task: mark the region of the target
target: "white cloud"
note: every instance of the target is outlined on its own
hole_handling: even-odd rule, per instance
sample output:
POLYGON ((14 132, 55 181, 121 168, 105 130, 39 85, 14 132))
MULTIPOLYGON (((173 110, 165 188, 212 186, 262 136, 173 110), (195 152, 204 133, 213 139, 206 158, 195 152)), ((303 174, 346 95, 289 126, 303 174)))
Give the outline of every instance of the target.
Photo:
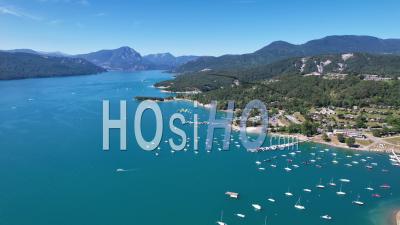
POLYGON ((20 17, 21 15, 17 12, 14 10, 10 9, 6 7, 0 6, 0 13, 3 14, 7 14, 20 17))
POLYGON ((26 18, 34 20, 41 20, 41 18, 28 13, 16 8, 12 6, 0 6, 0 14, 15 16, 17 17, 26 18))

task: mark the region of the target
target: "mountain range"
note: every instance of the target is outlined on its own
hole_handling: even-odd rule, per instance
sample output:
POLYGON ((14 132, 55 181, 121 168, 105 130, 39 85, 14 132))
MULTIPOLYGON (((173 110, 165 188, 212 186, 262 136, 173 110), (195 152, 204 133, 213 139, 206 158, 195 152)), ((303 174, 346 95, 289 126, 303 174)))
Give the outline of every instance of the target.
POLYGON ((278 79, 287 76, 313 76, 331 79, 343 79, 352 75, 362 77, 369 75, 376 75, 377 78, 398 79, 400 76, 400 55, 386 54, 354 53, 344 53, 340 54, 327 54, 304 57, 294 57, 277 61, 269 64, 265 64, 249 68, 218 70, 209 70, 182 75, 178 76, 173 80, 163 81, 154 85, 166 88, 171 91, 192 91, 199 90, 204 92, 238 84, 239 83, 262 83, 269 80, 278 79))
MULTIPOLYGON (((400 54, 400 39, 384 39, 368 36, 344 35, 341 36, 337 35, 309 41, 303 44, 297 45, 282 41, 276 41, 252 53, 239 55, 225 55, 218 57, 202 56, 204 57, 192 56, 182 56, 176 57, 169 53, 152 54, 143 56, 132 48, 126 46, 115 49, 98 51, 85 54, 73 55, 69 55, 59 52, 46 52, 36 51, 29 49, 19 49, 4 51, 0 51, 4 58, 16 60, 13 62, 7 60, 6 67, 2 67, 0 73, 5 77, 11 77, 11 75, 25 76, 30 77, 33 73, 37 76, 48 75, 52 70, 46 71, 37 69, 33 62, 39 62, 44 65, 53 65, 53 70, 56 62, 63 63, 56 71, 56 74, 64 74, 68 72, 75 74, 81 73, 81 67, 77 67, 77 64, 85 65, 85 68, 90 67, 95 71, 106 70, 128 71, 147 70, 156 69, 167 70, 178 73, 197 73, 200 71, 233 71, 259 70, 264 71, 263 67, 275 62, 296 57, 308 57, 326 54, 357 53, 383 54, 386 55, 396 55, 400 54), (29 54, 43 57, 39 58, 33 56, 21 55, 19 53, 29 54), (30 61, 25 60, 29 57, 36 60, 30 61), (71 63, 70 67, 66 67, 66 63, 71 63), (94 69, 93 64, 101 68, 94 69), (13 54, 8 56, 4 53, 13 54), (38 74, 39 70, 43 74, 38 74), (53 58, 62 58, 57 60, 53 58), (71 70, 73 68, 78 70, 71 70)), ((373 66, 379 68, 379 64, 373 66)))
POLYGON ((116 49, 110 50, 102 50, 86 54, 82 54, 73 56, 79 58, 83 58, 91 62, 108 70, 130 71, 145 70, 155 69, 170 70, 190 61, 199 58, 196 56, 183 56, 175 57, 170 53, 166 53, 152 54, 143 56, 139 53, 130 47, 125 46, 116 49))
POLYGON ((174 56, 170 53, 161 53, 157 54, 151 54, 143 56, 144 60, 146 61, 158 69, 166 69, 170 70, 178 67, 188 62, 196 60, 199 57, 197 56, 190 55, 186 56, 180 56, 176 57, 174 56))
POLYGON ((400 39, 384 39, 368 36, 344 35, 336 35, 334 36, 329 36, 319 39, 309 41, 303 44, 297 45, 282 41, 276 41, 252 53, 239 55, 225 55, 218 57, 201 57, 194 61, 189 62, 175 69, 175 72, 181 73, 186 72, 197 72, 203 70, 225 70, 249 68, 256 66, 265 65, 283 59, 294 57, 337 53, 360 52, 379 54, 400 54, 400 39))
POLYGON ((70 55, 60 52, 49 52, 37 51, 30 49, 22 49, 4 50, 1 52, 20 53, 27 53, 45 56, 80 58, 85 59, 107 70, 118 71, 156 70, 172 70, 190 61, 196 60, 199 56, 175 56, 170 53, 162 53, 145 55, 143 56, 132 48, 125 46, 116 49, 102 50, 85 54, 70 55))

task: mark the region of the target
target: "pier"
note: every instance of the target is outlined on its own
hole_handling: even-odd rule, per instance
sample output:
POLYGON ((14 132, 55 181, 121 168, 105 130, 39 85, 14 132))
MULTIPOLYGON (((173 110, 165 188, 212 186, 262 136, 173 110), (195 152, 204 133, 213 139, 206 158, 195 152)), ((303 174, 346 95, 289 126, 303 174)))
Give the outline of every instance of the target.
POLYGON ((268 146, 260 147, 256 149, 250 149, 247 151, 252 152, 272 151, 279 150, 286 150, 284 149, 291 150, 298 150, 299 148, 299 143, 303 142, 301 141, 296 137, 290 136, 277 136, 275 137, 271 137, 270 140, 270 145, 268 146), (278 144, 272 145, 274 139, 277 139, 278 144), (281 141, 283 138, 283 143, 281 143, 281 141))
POLYGON ((400 158, 399 157, 393 149, 391 150, 392 152, 393 157, 399 164, 400 162, 400 158))

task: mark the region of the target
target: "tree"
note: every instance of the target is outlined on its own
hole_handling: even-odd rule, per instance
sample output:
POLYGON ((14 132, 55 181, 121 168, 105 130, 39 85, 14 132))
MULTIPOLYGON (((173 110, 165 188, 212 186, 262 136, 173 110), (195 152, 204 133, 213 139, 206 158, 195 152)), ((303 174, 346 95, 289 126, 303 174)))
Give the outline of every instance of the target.
POLYGON ((352 147, 354 146, 355 142, 355 138, 353 137, 348 137, 348 139, 347 137, 345 141, 347 145, 347 146, 352 147))
POLYGON ((330 142, 331 140, 326 133, 323 133, 322 138, 325 142, 330 142))
POLYGON ((279 113, 278 109, 274 108, 271 108, 269 114, 269 116, 273 116, 278 114, 279 113))
POLYGON ((283 127, 278 127, 278 132, 283 133, 287 132, 287 127, 281 126, 283 127))
POLYGON ((339 142, 344 143, 345 142, 345 138, 343 134, 340 133, 336 135, 339 142))
POLYGON ((301 131, 301 125, 291 123, 288 127, 287 129, 289 133, 300 133, 301 131))
POLYGON ((327 131, 329 132, 333 132, 333 128, 332 125, 328 124, 327 127, 327 131))
POLYGON ((316 125, 308 120, 307 120, 302 124, 301 129, 302 134, 303 134, 309 137, 314 135, 317 134, 317 129, 316 125))
POLYGON ((363 115, 359 115, 356 119, 355 121, 356 123, 356 127, 359 128, 366 128, 367 126, 366 124, 367 120, 363 115))
POLYGON ((372 132, 373 136, 378 137, 382 137, 382 129, 374 129, 372 132))

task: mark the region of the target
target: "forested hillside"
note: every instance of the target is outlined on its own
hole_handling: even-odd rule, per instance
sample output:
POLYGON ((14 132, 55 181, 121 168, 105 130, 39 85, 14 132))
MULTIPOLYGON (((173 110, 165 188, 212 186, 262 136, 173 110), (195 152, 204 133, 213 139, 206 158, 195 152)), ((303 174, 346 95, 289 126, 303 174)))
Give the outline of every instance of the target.
POLYGON ((234 85, 235 79, 239 83, 261 81, 271 79, 276 79, 282 76, 320 76, 324 78, 335 78, 335 76, 358 76, 362 77, 366 75, 376 75, 393 79, 397 79, 400 75, 400 56, 394 55, 378 55, 363 53, 347 53, 343 54, 333 54, 308 57, 299 57, 282 60, 267 65, 257 66, 251 68, 214 71, 207 71, 195 73, 190 73, 178 76, 175 80, 165 81, 155 85, 169 87, 169 90, 176 91, 190 91, 194 90, 207 91, 217 89, 226 86, 234 85))
POLYGON ((105 71, 105 70, 83 59, 64 57, 59 57, 43 56, 35 54, 25 53, 18 53, 0 52, 0 80, 15 79, 42 77, 64 76, 79 75, 99 73, 105 71))
POLYGON ((325 54, 331 54, 353 52, 362 52, 376 54, 400 54, 400 39, 384 39, 368 36, 344 35, 337 35, 335 36, 328 36, 320 39, 312 40, 303 44, 297 45, 282 41, 276 41, 252 53, 239 55, 225 55, 218 57, 201 57, 194 61, 187 63, 176 69, 176 72, 197 72, 205 69, 222 70, 241 69, 270 64, 270 63, 289 58, 303 56, 311 56, 325 54))

